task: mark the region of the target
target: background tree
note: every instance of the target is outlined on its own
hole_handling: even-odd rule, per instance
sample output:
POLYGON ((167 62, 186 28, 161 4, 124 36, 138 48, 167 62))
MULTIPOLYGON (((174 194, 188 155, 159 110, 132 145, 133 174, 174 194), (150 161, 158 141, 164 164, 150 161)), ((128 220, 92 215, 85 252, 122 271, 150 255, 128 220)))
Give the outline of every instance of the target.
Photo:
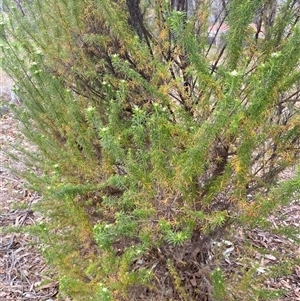
POLYGON ((26 137, 38 147, 35 153, 24 153, 28 170, 25 176, 32 187, 44 196, 39 208, 48 218, 48 222, 33 229, 44 239, 45 256, 59 268, 61 292, 78 300, 136 300, 156 297, 165 300, 238 300, 224 289, 222 274, 216 267, 217 263, 208 265, 211 243, 224 235, 230 225, 255 226, 280 204, 286 203, 298 188, 295 181, 281 189, 276 186, 278 176, 285 168, 296 165, 299 155, 299 66, 300 50, 299 5, 297 1, 230 0, 217 5, 218 15, 212 18, 217 1, 128 1, 86 0, 82 1, 40 0, 15 5, 14 1, 5 1, 1 32, 4 69, 15 79, 15 89, 23 105, 14 109, 26 137), (219 35, 222 22, 228 26, 222 47, 216 50, 215 39, 207 41, 212 25, 219 24, 215 36, 219 35))

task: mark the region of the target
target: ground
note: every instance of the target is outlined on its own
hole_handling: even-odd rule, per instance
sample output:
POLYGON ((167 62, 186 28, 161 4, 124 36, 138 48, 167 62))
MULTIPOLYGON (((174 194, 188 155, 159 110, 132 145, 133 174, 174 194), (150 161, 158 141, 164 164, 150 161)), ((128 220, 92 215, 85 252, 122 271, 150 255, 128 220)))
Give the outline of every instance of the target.
POLYGON ((51 279, 52 273, 50 267, 46 266, 39 252, 39 245, 37 239, 22 231, 29 225, 39 222, 44 218, 37 213, 33 212, 31 208, 33 204, 39 201, 40 197, 34 192, 27 189, 23 181, 14 175, 9 169, 10 167, 22 168, 22 166, 12 162, 5 153, 19 137, 15 126, 16 122, 10 114, 2 116, 0 124, 0 142, 1 146, 0 171, 0 229, 1 233, 0 238, 0 300, 12 301, 25 300, 56 300, 53 298, 57 293, 59 284, 51 279), (14 232, 9 231, 14 226, 14 232))
MULTIPOLYGON (((14 150, 13 145, 17 143, 23 143, 29 150, 31 146, 22 138, 17 129, 17 121, 13 119, 9 109, 2 104, 0 127, 0 144, 1 148, 0 157, 0 300, 15 301, 29 300, 50 301, 58 300, 57 294, 59 290, 58 283, 54 280, 55 270, 46 264, 41 256, 39 251, 41 247, 37 238, 30 236, 26 231, 27 226, 41 222, 43 218, 40 214, 32 210, 32 206, 42 198, 33 191, 29 190, 23 180, 17 177, 9 168, 13 167, 19 170, 25 167, 19 162, 13 162, 6 153, 14 150)), ((239 283, 245 278, 243 273, 248 273, 252 266, 256 269, 253 275, 266 274, 262 287, 272 290, 280 289, 284 293, 275 301, 300 301, 300 265, 291 265, 285 272, 280 272, 280 266, 294 259, 299 263, 300 255, 299 241, 288 239, 279 231, 282 225, 289 224, 297 233, 300 223, 300 200, 294 200, 289 206, 280 209, 270 220, 273 224, 271 231, 264 231, 260 229, 249 230, 236 227, 231 229, 227 239, 216 242, 213 249, 215 253, 221 254, 221 259, 219 263, 225 272, 225 276, 239 283), (274 271, 273 275, 267 274, 270 269, 274 271), (279 271, 275 273, 277 267, 279 271)), ((10 101, 11 96, 6 87, 12 83, 3 79, 3 73, 0 84, 6 88, 5 93, 0 93, 5 101, 10 101)), ((293 173, 288 171, 283 177, 290 177, 293 173)), ((243 300, 248 301, 246 294, 243 300)), ((211 253, 212 261, 215 254, 211 253)))

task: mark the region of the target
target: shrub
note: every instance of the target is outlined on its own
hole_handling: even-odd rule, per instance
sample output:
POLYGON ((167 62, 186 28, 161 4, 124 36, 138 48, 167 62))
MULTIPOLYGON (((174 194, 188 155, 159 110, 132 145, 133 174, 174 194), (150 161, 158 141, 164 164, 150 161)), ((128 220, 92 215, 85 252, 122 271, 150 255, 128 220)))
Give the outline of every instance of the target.
POLYGON ((226 298, 222 272, 207 265, 211 241, 223 235, 231 224, 254 225, 264 218, 281 203, 287 202, 298 186, 291 184, 280 190, 276 185, 278 176, 285 168, 296 165, 299 154, 299 132, 300 120, 298 115, 299 85, 300 31, 297 14, 299 7, 297 1, 286 1, 280 4, 263 1, 231 0, 223 7, 219 3, 216 21, 212 24, 212 1, 201 1, 191 10, 191 1, 126 1, 86 0, 82 1, 39 0, 23 2, 5 1, 1 30, 4 69, 15 79, 15 91, 23 105, 14 107, 16 118, 20 120, 23 134, 38 148, 35 153, 23 153, 28 169, 24 175, 33 188, 44 196, 39 208, 47 218, 47 223, 32 229, 43 238, 45 255, 59 269, 61 292, 78 300, 133 300, 159 297, 164 300, 209 300, 226 298), (213 25, 218 28, 225 22, 229 30, 222 37, 221 48, 213 46, 219 30, 213 39, 208 39, 213 25), (250 23, 255 23, 255 30, 249 30, 250 23))

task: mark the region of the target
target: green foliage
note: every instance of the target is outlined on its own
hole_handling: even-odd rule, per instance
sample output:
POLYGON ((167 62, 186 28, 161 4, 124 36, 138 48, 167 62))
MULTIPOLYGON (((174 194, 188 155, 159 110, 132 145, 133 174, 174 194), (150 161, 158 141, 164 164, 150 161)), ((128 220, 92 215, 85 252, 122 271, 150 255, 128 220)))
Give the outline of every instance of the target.
POLYGON ((212 273, 212 282, 214 293, 214 297, 216 301, 220 300, 224 300, 226 295, 226 286, 224 276, 220 268, 216 268, 212 273))
POLYGON ((169 243, 175 245, 181 245, 185 242, 191 238, 192 233, 192 229, 187 227, 188 228, 181 230, 183 231, 174 231, 169 223, 163 220, 159 222, 160 231, 161 230, 165 240, 169 243))
POLYGON ((181 282, 181 280, 172 261, 170 260, 168 260, 166 264, 167 264, 167 267, 173 279, 175 288, 178 291, 180 298, 181 299, 185 301, 189 300, 189 297, 185 291, 181 282))
MULTIPOLYGON (((48 0, 24 1, 17 7, 14 1, 5 0, 0 29, 3 68, 15 80, 15 91, 23 104, 13 108, 25 137, 37 147, 33 152, 23 150, 23 159, 29 169, 21 173, 44 198, 36 207, 47 217, 47 223, 31 229, 43 239, 45 257, 58 268, 61 292, 75 300, 133 300, 139 294, 175 300, 222 300, 226 290, 223 272, 213 268, 198 290, 191 290, 189 286, 197 280, 187 278, 186 268, 195 271, 207 263, 211 241, 224 234, 229 225, 258 226, 268 227, 267 216, 282 204, 288 204, 299 190, 299 174, 288 182, 277 185, 279 174, 299 161, 299 96, 300 32, 297 3, 290 0, 278 5, 273 1, 231 0, 217 17, 216 24, 227 23, 228 29, 222 38, 217 32, 210 43, 212 1, 200 1, 193 11, 182 1, 155 1, 72 1, 48 0), (164 293, 158 294, 157 289, 169 285, 164 293), (200 248, 201 257, 194 253, 200 248)), ((252 285, 253 269, 245 273, 241 286, 252 285)))
POLYGON ((112 299, 111 295, 109 291, 106 287, 102 287, 104 286, 100 284, 99 290, 97 294, 97 298, 99 298, 99 300, 107 301, 111 301, 112 299))

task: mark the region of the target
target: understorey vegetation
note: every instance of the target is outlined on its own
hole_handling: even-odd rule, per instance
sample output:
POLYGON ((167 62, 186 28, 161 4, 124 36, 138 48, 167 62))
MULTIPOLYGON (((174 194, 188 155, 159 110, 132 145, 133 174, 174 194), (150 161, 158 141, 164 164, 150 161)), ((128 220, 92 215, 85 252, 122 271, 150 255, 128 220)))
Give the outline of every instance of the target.
MULTIPOLYGON (((300 50, 299 1, 254 0, 202 1, 83 0, 79 1, 57 0, 14 1, 4 0, 1 24, 2 67, 15 81, 14 93, 18 96, 20 104, 12 106, 23 134, 37 149, 33 152, 23 151, 22 159, 28 168, 22 175, 43 198, 36 207, 45 217, 47 222, 31 227, 30 231, 40 237, 44 257, 57 268, 61 295, 71 297, 75 300, 193 300, 201 301, 236 300, 268 300, 279 295, 259 288, 262 275, 254 266, 239 277, 228 276, 219 264, 220 255, 214 246, 224 244, 226 235, 236 227, 247 229, 271 227, 267 217, 274 211, 297 197, 300 179, 296 171, 293 179, 278 184, 279 175, 288 168, 296 166, 299 160, 300 124, 299 112, 300 78, 299 68, 300 50)), ((295 239, 297 234, 285 230, 295 239)))

